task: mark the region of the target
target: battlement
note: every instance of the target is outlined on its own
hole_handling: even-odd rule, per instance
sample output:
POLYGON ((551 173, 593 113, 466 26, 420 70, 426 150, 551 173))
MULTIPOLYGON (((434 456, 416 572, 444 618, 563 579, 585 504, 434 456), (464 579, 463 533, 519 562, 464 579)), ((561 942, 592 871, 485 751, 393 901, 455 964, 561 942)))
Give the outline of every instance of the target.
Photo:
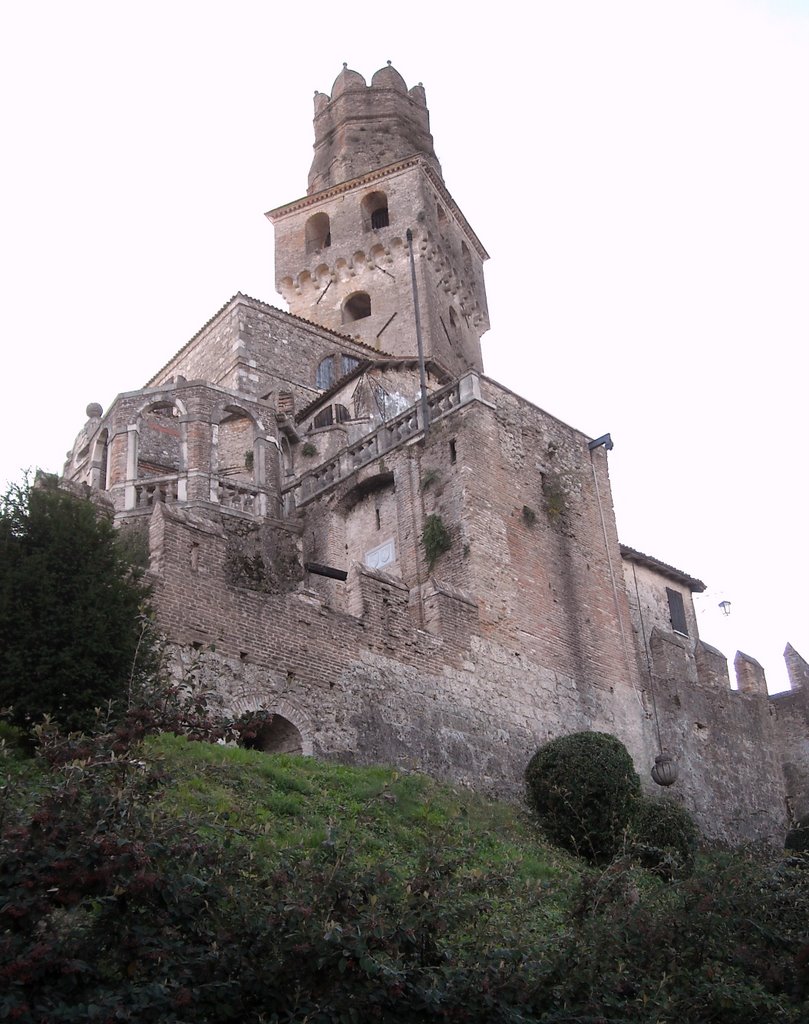
POLYGON ((309 176, 308 194, 313 194, 340 182, 358 177, 370 170, 418 153, 425 155, 440 177, 441 169, 434 151, 424 88, 420 84, 408 90, 405 80, 389 63, 374 74, 369 86, 363 76, 345 65, 332 86, 331 96, 316 91, 314 100, 315 152, 309 176))

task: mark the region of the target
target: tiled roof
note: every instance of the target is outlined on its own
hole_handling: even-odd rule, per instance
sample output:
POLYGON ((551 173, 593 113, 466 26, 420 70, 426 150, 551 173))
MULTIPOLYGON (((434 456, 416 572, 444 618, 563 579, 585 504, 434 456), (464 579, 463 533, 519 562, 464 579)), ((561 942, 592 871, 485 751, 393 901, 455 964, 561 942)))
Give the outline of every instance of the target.
POLYGON ((705 583, 672 566, 653 557, 621 544, 620 549, 622 556, 625 560, 639 564, 655 570, 675 581, 687 586, 692 592, 703 593, 706 589, 705 583))
POLYGON ((392 358, 391 354, 374 348, 367 344, 299 316, 290 313, 238 291, 220 307, 180 349, 172 356, 166 362, 150 379, 145 386, 148 387, 184 352, 214 323, 231 304, 239 300, 245 300, 263 309, 283 317, 287 317, 323 333, 330 335, 343 342, 348 342, 373 354, 373 357, 392 358))

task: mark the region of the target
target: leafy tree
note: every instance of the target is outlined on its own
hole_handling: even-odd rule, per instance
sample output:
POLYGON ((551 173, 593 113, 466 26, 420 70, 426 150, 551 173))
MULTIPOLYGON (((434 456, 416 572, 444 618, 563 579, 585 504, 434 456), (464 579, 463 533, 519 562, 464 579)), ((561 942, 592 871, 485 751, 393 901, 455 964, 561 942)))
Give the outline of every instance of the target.
POLYGON ((52 479, 40 477, 35 487, 28 480, 11 486, 0 500, 0 708, 11 708, 11 722, 31 726, 49 714, 67 729, 83 729, 92 724, 95 708, 122 697, 138 672, 145 668, 150 646, 144 639, 148 593, 143 581, 143 569, 134 566, 111 523, 90 502, 58 489, 52 479))

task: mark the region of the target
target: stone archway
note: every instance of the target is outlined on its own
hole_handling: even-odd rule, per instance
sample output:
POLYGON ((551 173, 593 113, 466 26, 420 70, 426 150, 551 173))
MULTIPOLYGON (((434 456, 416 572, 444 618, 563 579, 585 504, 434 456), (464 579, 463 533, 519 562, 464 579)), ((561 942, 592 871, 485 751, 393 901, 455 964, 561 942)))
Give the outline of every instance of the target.
POLYGON ((245 742, 246 748, 259 750, 265 753, 279 754, 304 755, 304 743, 302 735, 296 726, 282 715, 274 713, 262 727, 254 739, 245 742))
POLYGON ((245 693, 240 698, 227 702, 231 713, 236 717, 252 712, 259 712, 266 717, 266 722, 252 741, 244 745, 269 753, 284 753, 312 756, 314 728, 308 716, 297 707, 285 699, 281 697, 268 701, 263 693, 245 693))

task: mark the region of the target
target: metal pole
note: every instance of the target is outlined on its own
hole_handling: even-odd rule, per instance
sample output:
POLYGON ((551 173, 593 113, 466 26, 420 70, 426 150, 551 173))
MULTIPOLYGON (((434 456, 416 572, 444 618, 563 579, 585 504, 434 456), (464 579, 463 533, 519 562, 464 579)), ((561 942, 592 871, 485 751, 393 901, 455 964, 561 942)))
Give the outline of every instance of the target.
POLYGON ((429 426, 429 409, 427 399, 426 377, 424 355, 419 306, 418 291, 413 249, 413 237, 412 230, 408 227, 406 234, 409 252, 411 273, 411 282, 413 295, 418 356, 421 397, 421 403, 422 425, 425 436, 429 426))

